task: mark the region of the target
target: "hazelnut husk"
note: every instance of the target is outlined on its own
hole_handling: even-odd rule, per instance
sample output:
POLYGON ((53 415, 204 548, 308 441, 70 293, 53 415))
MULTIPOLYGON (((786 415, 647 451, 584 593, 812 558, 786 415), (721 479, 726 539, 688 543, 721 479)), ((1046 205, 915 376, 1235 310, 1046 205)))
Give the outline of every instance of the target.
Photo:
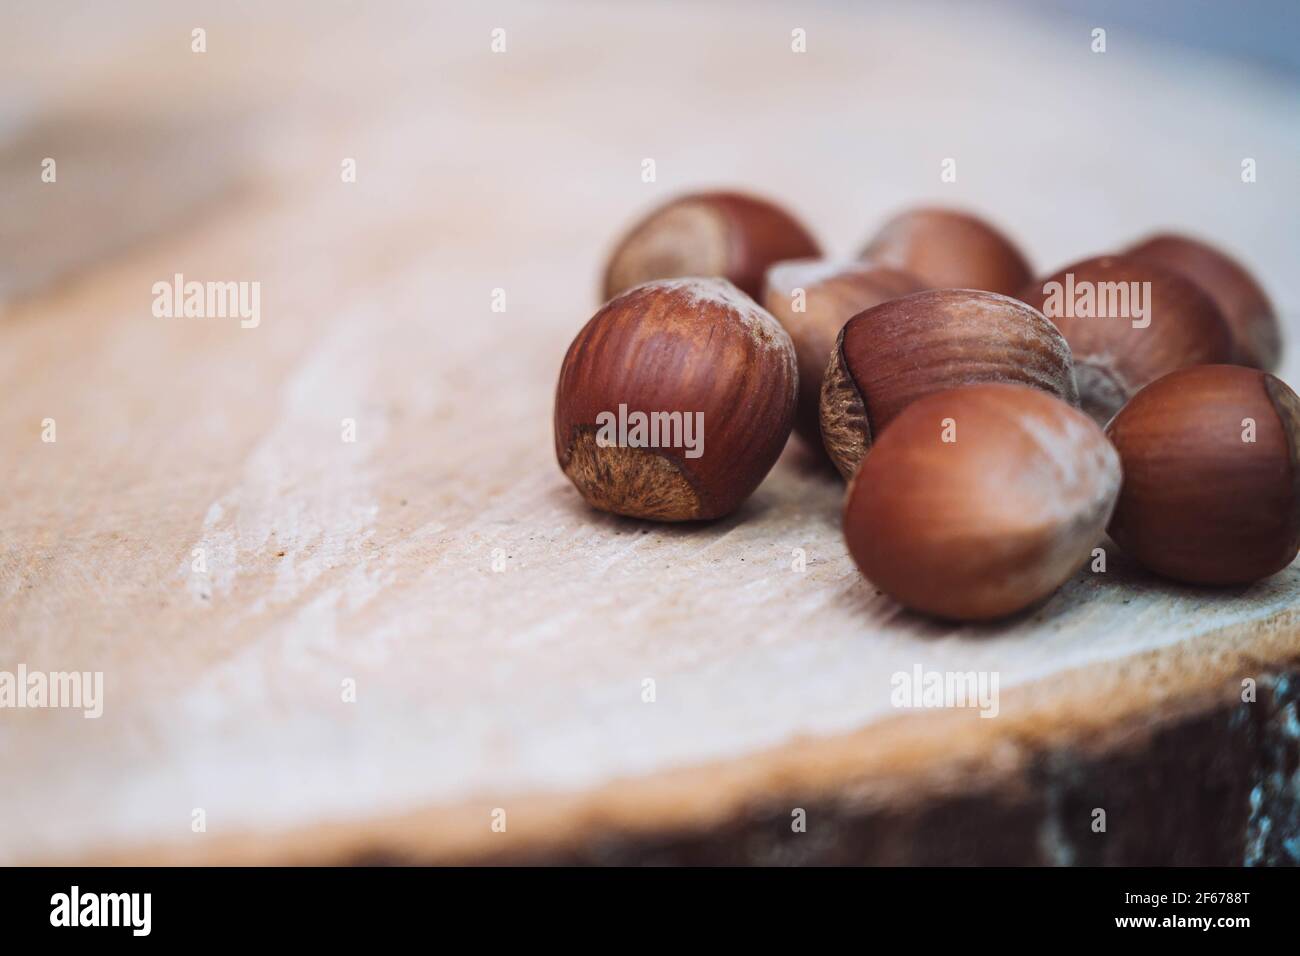
POLYGON ((1038 312, 1019 300, 984 291, 947 289, 922 292, 885 302, 851 318, 841 331, 825 374, 820 405, 821 432, 828 454, 844 477, 849 477, 878 434, 910 403, 933 392, 984 382, 1010 382, 1039 388, 1071 404, 1078 404, 1069 348, 1059 331, 1038 312))
POLYGON ((693 278, 649 282, 612 299, 583 327, 567 351, 559 376, 554 417, 556 455, 563 471, 592 507, 618 514, 664 521, 710 520, 732 512, 754 491, 778 458, 792 428, 797 392, 797 366, 791 338, 774 318, 726 280, 693 278), (644 423, 655 422, 653 433, 644 423))
POLYGON ((1043 391, 1019 385, 983 384, 931 394, 907 406, 873 446, 850 482, 843 513, 844 537, 854 560, 865 577, 900 604, 932 615, 957 620, 985 620, 1006 616, 1040 601, 1066 581, 1086 562, 1101 536, 1116 501, 1121 479, 1119 458, 1099 427, 1087 415, 1043 391))
POLYGON ((1234 363, 1274 371, 1279 364, 1282 351, 1282 337, 1276 312, 1263 289, 1246 268, 1220 249, 1194 238, 1173 234, 1156 234, 1124 251, 1126 255, 1163 265, 1198 285, 1216 302, 1228 325, 1233 339, 1234 363))
POLYGON ((976 289, 1015 296, 1033 276, 1029 263, 1014 243, 995 227, 979 217, 949 209, 922 208, 903 212, 888 220, 861 252, 861 258, 906 271, 918 277, 930 288, 953 288, 976 289))
POLYGON ((1183 582, 1211 585, 1245 584, 1271 575, 1291 564, 1300 548, 1300 399, 1284 382, 1265 372, 1241 366, 1207 365, 1175 371, 1144 387, 1108 425, 1107 434, 1119 452, 1124 472, 1123 488, 1109 530, 1116 543, 1145 567, 1161 575, 1183 582))
POLYGON ((1172 371, 1193 365, 1231 361, 1233 353, 1230 332, 1219 308, 1200 287, 1160 264, 1127 256, 1103 256, 1079 261, 1025 288, 1020 297, 1040 311, 1060 329, 1071 347, 1082 408, 1102 424, 1144 385, 1172 371))
POLYGON ((603 289, 606 300, 642 283, 657 279, 693 276, 726 278, 752 298, 759 299, 764 275, 769 265, 782 260, 821 256, 815 239, 792 215, 764 199, 733 192, 710 192, 686 195, 657 208, 633 226, 613 250, 605 270, 603 289))
POLYGON ((891 299, 923 290, 925 286, 917 278, 899 270, 862 261, 839 262, 811 258, 779 263, 768 269, 762 303, 782 324, 790 335, 798 358, 800 387, 795 429, 820 454, 824 453, 820 429, 820 400, 823 377, 840 331, 849 318, 857 313, 891 299))

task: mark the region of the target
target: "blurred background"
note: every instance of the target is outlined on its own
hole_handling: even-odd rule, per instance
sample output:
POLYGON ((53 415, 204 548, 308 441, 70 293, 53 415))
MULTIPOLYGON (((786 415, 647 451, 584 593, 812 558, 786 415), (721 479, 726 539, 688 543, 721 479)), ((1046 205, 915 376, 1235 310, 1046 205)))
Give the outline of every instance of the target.
POLYGON ((1300 50, 1291 38, 1300 21, 1296 6, 1283 0, 1256 0, 1239 4, 1226 4, 1208 0, 1159 0, 1137 4, 1114 0, 1044 0, 1040 2, 1007 2, 1008 11, 1024 12, 1048 25, 1071 21, 1093 25, 1108 23, 1119 25, 1148 42, 1205 51, 1237 61, 1241 68, 1251 70, 1270 70, 1293 74, 1300 70, 1300 50))

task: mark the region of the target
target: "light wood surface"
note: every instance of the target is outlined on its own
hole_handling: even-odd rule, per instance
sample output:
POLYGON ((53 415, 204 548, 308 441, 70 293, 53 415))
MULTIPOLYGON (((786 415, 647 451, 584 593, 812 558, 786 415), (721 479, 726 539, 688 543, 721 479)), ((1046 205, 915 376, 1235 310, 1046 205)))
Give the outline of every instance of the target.
MULTIPOLYGON (((593 311, 603 252, 635 214, 687 188, 747 187, 789 203, 836 254, 850 255, 884 216, 915 201, 947 202, 988 213, 1022 241, 1041 271, 1167 226, 1211 236, 1255 266, 1298 340, 1296 242, 1294 81, 1109 34, 1109 52, 1091 54, 1086 21, 1032 22, 952 6, 468 5, 337 3, 216 8, 172 4, 19 6, 0 38, 7 88, 0 112, 0 669, 103 671, 104 716, 90 721, 74 710, 0 710, 0 863, 559 859, 575 847, 725 829, 763 805, 779 820, 810 797, 871 809, 1037 785, 1029 769, 1050 755, 1160 746, 1159 728, 1231 709, 1242 676, 1271 687, 1300 660, 1300 568, 1247 588, 1211 592, 1158 582, 1112 553, 1107 574, 1082 573, 1042 608, 994 627, 951 627, 902 612, 857 576, 838 533, 839 483, 811 465, 797 441, 740 513, 705 527, 659 527, 590 512, 554 464, 549 422, 556 372, 570 337, 593 311), (1000 717, 893 709, 890 676, 914 668, 999 673, 1000 717), (261 320, 154 317, 152 285, 180 273, 190 280, 260 282, 261 320), (789 52, 793 28, 808 30, 808 53, 789 52), (1240 182, 1241 158, 1257 159, 1258 182, 1240 182), (57 159, 58 182, 41 183, 42 158, 57 159), (189 50, 195 26, 207 29, 207 53, 189 50), (506 29, 507 53, 489 51, 494 27, 506 29), (958 182, 939 182, 946 157, 957 159, 958 182), (641 182, 642 159, 656 160, 657 182, 641 182)), ((1076 861, 1050 805, 1029 822, 1044 862, 1076 861)), ((796 858, 815 862, 833 839, 814 817, 796 858)), ((1282 375, 1300 381, 1294 347, 1282 375)))

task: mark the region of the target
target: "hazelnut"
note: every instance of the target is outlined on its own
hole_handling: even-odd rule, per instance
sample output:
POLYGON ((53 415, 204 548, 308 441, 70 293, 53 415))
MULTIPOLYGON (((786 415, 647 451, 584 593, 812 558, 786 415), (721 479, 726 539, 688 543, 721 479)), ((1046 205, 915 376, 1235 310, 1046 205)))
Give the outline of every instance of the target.
POLYGON ((710 519, 732 512, 753 492, 777 459, 791 431, 797 394, 797 365, 790 337, 775 319, 726 280, 694 278, 649 282, 612 299, 583 327, 567 351, 559 377, 554 418, 556 452, 561 468, 591 506, 618 514, 667 521, 710 519))
POLYGON ((972 215, 945 209, 918 209, 901 213, 888 221, 862 251, 861 258, 903 270, 917 276, 931 288, 970 288, 1010 295, 1016 295, 1032 277, 1030 266, 1015 244, 992 225, 972 215))
POLYGON ((1159 264, 1126 256, 1105 256, 1079 261, 1025 288, 1020 297, 1043 313, 1062 331, 1071 348, 1082 407, 1103 424, 1141 387, 1171 371, 1192 365, 1230 361, 1232 354, 1229 330, 1216 304, 1200 287, 1159 264))
POLYGON ((1235 363, 1272 371, 1278 367, 1282 349, 1281 332, 1276 314, 1268 298, 1258 283, 1242 265, 1217 248, 1192 238, 1170 234, 1161 234, 1150 237, 1127 250, 1126 255, 1162 265, 1199 285, 1215 301, 1228 324, 1233 341, 1235 363))
POLYGON ((1268 373, 1240 366, 1206 365, 1175 371, 1144 387, 1116 416, 1106 430, 1122 460, 1124 484, 1109 530, 1115 541, 1145 567, 1167 577, 1190 583, 1224 585, 1252 582, 1281 570, 1295 558, 1300 547, 1300 400, 1288 386, 1268 373))
POLYGON ((684 196, 654 210, 625 235, 610 257, 604 277, 604 295, 607 300, 632 287, 654 279, 690 276, 724 277, 750 296, 758 299, 765 271, 775 261, 820 256, 819 246, 803 226, 789 214, 765 200, 730 192, 711 192, 684 196))
POLYGON ((982 621, 1014 613, 1046 597, 1083 566, 1100 537, 1116 501, 1121 479, 1119 458, 1099 427, 1082 412, 1040 390, 1017 385, 982 384, 932 394, 907 406, 867 454, 849 486, 842 520, 847 545, 860 571, 875 585, 903 605, 938 617, 982 621))
POLYGON ((963 385, 987 382, 1009 382, 1034 386, 1075 405, 1077 401, 1069 348, 1060 333, 1041 314, 1016 299, 984 291, 950 289, 925 291, 886 302, 856 315, 842 329, 825 373, 820 408, 821 431, 827 452, 844 477, 851 475, 875 437, 909 404, 925 395, 963 385))
POLYGON ((820 428, 820 399, 823 377, 840 329, 856 313, 891 299, 923 290, 925 286, 914 277, 898 270, 861 261, 844 262, 810 259, 778 263, 768 270, 764 290, 763 304, 782 324, 790 335, 798 358, 800 388, 795 428, 820 454, 823 450, 820 428), (804 293, 796 298, 796 290, 804 293))

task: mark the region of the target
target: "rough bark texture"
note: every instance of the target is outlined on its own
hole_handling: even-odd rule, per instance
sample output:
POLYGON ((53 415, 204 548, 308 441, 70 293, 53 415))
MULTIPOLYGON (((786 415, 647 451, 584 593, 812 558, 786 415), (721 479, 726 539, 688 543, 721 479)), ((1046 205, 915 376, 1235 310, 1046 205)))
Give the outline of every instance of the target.
MULTIPOLYGON (((492 855, 483 862, 531 865, 869 865, 1300 866, 1300 742, 1296 721, 1300 686, 1295 669, 1260 679, 1256 703, 1228 702, 1156 727, 1134 727, 1131 739, 1099 755, 1057 749, 1039 754, 1017 775, 981 792, 937 795, 913 805, 867 807, 848 799, 794 793, 779 805, 755 804, 723 826, 633 838, 606 838, 558 851, 492 855), (792 832, 791 804, 806 810, 807 831, 792 832), (1105 831, 1094 829, 1097 808, 1105 809, 1105 831)), ((420 863, 398 855, 362 855, 351 862, 376 865, 420 863)))

